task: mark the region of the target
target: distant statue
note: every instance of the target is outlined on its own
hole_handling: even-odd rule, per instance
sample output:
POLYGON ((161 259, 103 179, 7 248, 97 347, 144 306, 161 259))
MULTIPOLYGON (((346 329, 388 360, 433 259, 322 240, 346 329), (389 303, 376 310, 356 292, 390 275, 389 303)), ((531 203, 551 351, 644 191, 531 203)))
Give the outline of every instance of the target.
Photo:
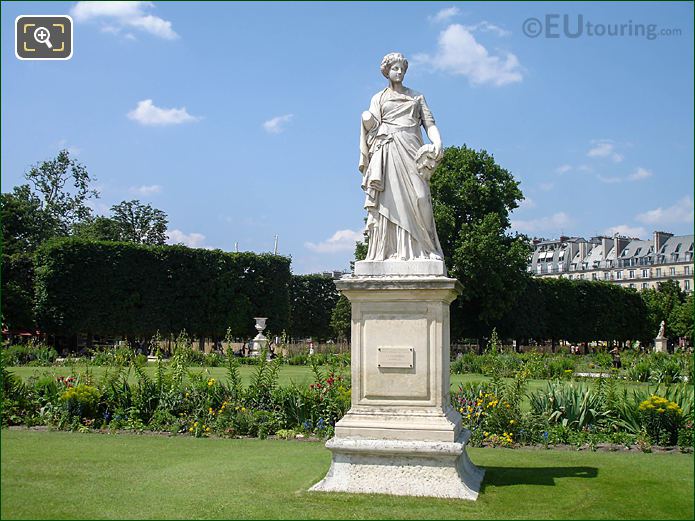
POLYGON ((382 58, 381 71, 390 84, 372 97, 369 110, 362 113, 359 169, 363 176, 362 187, 366 194, 368 249, 366 261, 425 259, 442 260, 443 256, 434 221, 429 184, 430 176, 443 156, 442 141, 433 117, 423 95, 402 85, 409 63, 401 53, 391 53, 382 58), (432 144, 423 145, 421 126, 424 128, 432 144))
POLYGON ((665 322, 663 319, 660 324, 660 328, 658 333, 657 338, 663 338, 665 334, 665 322))

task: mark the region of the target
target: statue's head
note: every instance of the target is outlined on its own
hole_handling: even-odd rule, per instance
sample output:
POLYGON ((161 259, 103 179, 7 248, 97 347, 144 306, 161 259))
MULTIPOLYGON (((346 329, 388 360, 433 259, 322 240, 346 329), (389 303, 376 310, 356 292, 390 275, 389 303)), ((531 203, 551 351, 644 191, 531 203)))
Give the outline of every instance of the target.
POLYGON ((387 79, 391 77, 389 75, 392 66, 397 63, 402 64, 402 76, 404 76, 407 70, 408 66, 408 62, 404 55, 400 53, 394 52, 386 55, 382 60, 380 68, 382 73, 387 79))

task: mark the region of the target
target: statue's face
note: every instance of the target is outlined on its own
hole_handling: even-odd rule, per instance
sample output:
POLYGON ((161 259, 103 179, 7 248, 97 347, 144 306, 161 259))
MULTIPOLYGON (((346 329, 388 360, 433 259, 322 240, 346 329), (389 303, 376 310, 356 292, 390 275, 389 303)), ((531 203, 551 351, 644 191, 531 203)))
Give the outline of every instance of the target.
POLYGON ((405 75, 405 68, 404 63, 400 61, 395 61, 391 66, 389 72, 389 78, 391 81, 399 83, 402 82, 405 75))

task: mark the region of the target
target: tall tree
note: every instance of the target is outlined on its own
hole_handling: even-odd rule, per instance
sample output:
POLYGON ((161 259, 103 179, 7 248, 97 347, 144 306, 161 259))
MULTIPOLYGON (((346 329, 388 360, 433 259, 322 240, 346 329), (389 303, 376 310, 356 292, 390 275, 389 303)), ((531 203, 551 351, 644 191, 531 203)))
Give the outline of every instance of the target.
POLYGON ((510 172, 497 164, 492 156, 483 150, 477 151, 464 146, 447 148, 441 163, 432 177, 431 186, 436 226, 450 274, 460 280, 464 287, 464 293, 452 307, 452 338, 463 336, 479 337, 487 335, 524 289, 527 278, 526 267, 531 248, 527 237, 509 235, 510 213, 523 198, 519 185, 510 172))
POLYGON ((82 239, 102 241, 122 241, 121 230, 121 226, 114 219, 102 216, 98 216, 90 220, 78 223, 73 227, 73 235, 82 239))
POLYGON ((665 336, 671 338, 678 336, 673 327, 674 311, 676 311, 685 300, 685 295, 678 283, 672 280, 657 283, 657 289, 645 289, 640 293, 647 309, 647 331, 652 333, 650 336, 656 336, 661 320, 665 321, 665 336))
POLYGON ((68 235, 74 225, 89 218, 92 210, 86 205, 90 199, 99 197, 98 191, 91 188, 91 183, 97 179, 90 177, 85 166, 80 163, 75 159, 71 158, 67 150, 61 150, 55 159, 44 161, 33 166, 25 173, 25 177, 33 186, 41 203, 41 207, 56 224, 56 235, 68 235))
POLYGON ((167 238, 166 232, 168 223, 168 218, 166 213, 147 204, 143 204, 138 200, 122 201, 117 205, 112 206, 112 219, 120 229, 120 240, 130 242, 145 244, 160 245, 164 244, 167 238))
POLYGON ((41 200, 31 192, 30 185, 15 186, 12 192, 0 194, 0 217, 2 225, 3 254, 10 255, 20 253, 31 253, 43 242, 55 234, 56 224, 49 214, 43 210, 41 200))

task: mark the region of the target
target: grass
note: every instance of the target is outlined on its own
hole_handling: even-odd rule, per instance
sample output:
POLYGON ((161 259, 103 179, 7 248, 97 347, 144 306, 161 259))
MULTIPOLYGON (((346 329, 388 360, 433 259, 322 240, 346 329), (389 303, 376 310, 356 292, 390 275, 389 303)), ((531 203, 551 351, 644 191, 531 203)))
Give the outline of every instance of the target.
MULTIPOLYGON (((8 370, 26 380, 32 376, 51 375, 55 377, 60 376, 67 376, 84 373, 86 366, 78 365, 73 368, 68 366, 33 367, 29 366, 7 367, 8 370)), ((306 386, 313 382, 313 376, 310 367, 301 366, 282 365, 279 372, 279 383, 282 387, 293 382, 301 386, 306 386)), ((451 374, 451 389, 455 392, 460 384, 489 381, 489 377, 479 374, 451 374)), ((228 371, 223 367, 213 367, 209 368, 197 367, 190 367, 191 372, 208 372, 210 376, 222 381, 226 381, 228 371)), ((238 368, 243 381, 247 386, 256 366, 243 365, 238 368)), ((548 380, 528 380, 528 392, 536 391, 546 386, 548 380)), ((90 366, 89 369, 98 382, 108 368, 100 366, 90 366)), ((629 389, 650 386, 646 383, 621 381, 618 385, 629 389)), ((147 365, 146 371, 154 377, 156 369, 154 365, 147 365)), ((134 383, 137 379, 131 370, 129 382, 134 383)), ((343 373, 347 379, 350 375, 349 368, 345 368, 343 373)), ((589 384, 593 383, 594 379, 584 379, 589 384)))
POLYGON ((330 454, 322 443, 297 441, 206 439, 129 435, 114 435, 2 430, 1 515, 3 519, 37 518, 124 519, 193 519, 314 518, 371 519, 693 519, 693 455, 494 449, 468 449, 473 462, 486 468, 486 477, 478 502, 438 499, 306 492, 309 487, 324 476, 330 464, 330 454))

